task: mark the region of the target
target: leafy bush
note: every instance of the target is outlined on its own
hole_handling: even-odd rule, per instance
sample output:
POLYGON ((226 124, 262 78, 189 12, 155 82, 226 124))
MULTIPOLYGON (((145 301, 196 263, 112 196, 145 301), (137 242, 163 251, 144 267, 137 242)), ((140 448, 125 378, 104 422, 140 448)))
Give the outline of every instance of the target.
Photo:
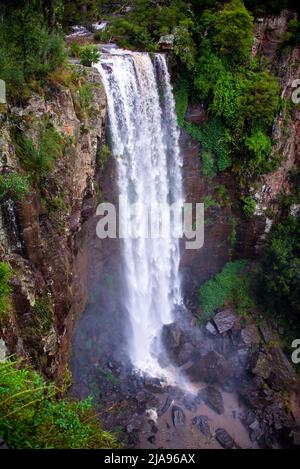
POLYGON ((55 449, 70 449, 77 448, 88 449, 115 448, 119 446, 113 434, 103 430, 97 420, 93 411, 91 398, 81 401, 71 401, 58 398, 62 390, 58 389, 53 383, 46 382, 41 375, 27 366, 20 368, 20 362, 11 360, 0 364, 0 433, 4 438, 10 448, 55 449))
POLYGON ((205 177, 212 178, 216 175, 215 164, 214 159, 211 151, 201 151, 202 165, 202 171, 205 177))
POLYGON ((15 200, 18 200, 27 195, 29 191, 29 183, 27 178, 15 172, 11 172, 13 173, 3 174, 0 175, 0 201, 7 196, 11 197, 15 200))
POLYGON ((75 41, 73 41, 70 45, 69 51, 70 49, 70 56, 78 58, 80 55, 81 47, 79 43, 75 41))
POLYGON ((230 150, 226 140, 226 134, 225 129, 219 120, 213 119, 207 123, 199 126, 191 123, 187 123, 185 127, 188 133, 194 138, 199 141, 203 149, 202 151, 211 152, 215 154, 217 158, 217 165, 219 170, 222 171, 226 170, 231 165, 230 150))
POLYGON ((249 278, 243 272, 247 265, 247 261, 243 260, 238 261, 230 262, 226 264, 222 271, 206 282, 199 288, 198 292, 201 311, 200 321, 207 320, 215 311, 224 306, 225 302, 231 304, 239 314, 245 314, 253 304, 250 292, 250 287, 249 278))
POLYGON ((80 59, 82 65, 91 67, 93 63, 97 63, 99 61, 100 57, 100 52, 97 46, 90 44, 89 45, 83 46, 80 49, 79 55, 80 59))
POLYGON ((243 199, 243 210, 246 216, 249 218, 253 217, 256 207, 256 203, 254 199, 250 196, 245 196, 243 199))
POLYGON ((61 134, 46 120, 40 124, 38 140, 37 144, 34 143, 31 138, 23 135, 18 136, 18 148, 17 152, 20 158, 21 163, 25 170, 29 172, 34 180, 39 180, 44 176, 52 169, 55 159, 62 155, 62 146, 63 142, 61 134))
POLYGON ((0 314, 4 312, 5 312, 7 299, 8 296, 11 291, 11 289, 9 285, 10 274, 11 274, 9 266, 6 262, 0 262, 0 314))

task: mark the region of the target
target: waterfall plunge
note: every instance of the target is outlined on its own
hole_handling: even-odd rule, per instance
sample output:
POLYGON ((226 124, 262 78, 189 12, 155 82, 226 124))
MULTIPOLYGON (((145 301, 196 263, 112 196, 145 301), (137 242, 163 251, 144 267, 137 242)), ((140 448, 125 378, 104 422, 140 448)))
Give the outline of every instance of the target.
MULTIPOLYGON (((164 55, 156 53, 151 61, 150 54, 116 50, 109 54, 103 54, 97 67, 101 74, 107 94, 109 119, 113 154, 116 160, 118 178, 117 185, 119 194, 128 204, 135 203, 138 208, 134 221, 133 232, 139 235, 148 223, 147 208, 164 207, 164 204, 176 202, 183 203, 181 168, 181 162, 178 141, 179 134, 176 121, 175 107, 169 75, 164 55)), ((180 259, 179 240, 174 237, 170 228, 166 236, 155 239, 141 237, 122 239, 122 272, 126 294, 123 299, 124 307, 127 311, 130 323, 131 335, 128 341, 131 360, 135 367, 155 375, 161 373, 157 359, 160 332, 163 325, 172 322, 172 312, 175 305, 181 303, 180 281, 178 272, 180 259)), ((170 211, 164 208, 163 217, 170 219, 170 211)))

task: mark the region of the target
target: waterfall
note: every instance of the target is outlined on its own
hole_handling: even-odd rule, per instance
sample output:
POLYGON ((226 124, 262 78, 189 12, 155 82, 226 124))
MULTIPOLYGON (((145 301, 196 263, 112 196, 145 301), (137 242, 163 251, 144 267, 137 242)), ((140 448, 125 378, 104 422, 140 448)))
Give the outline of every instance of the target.
POLYGON ((179 241, 170 227, 172 219, 167 205, 174 202, 183 203, 181 161, 178 142, 179 134, 176 121, 175 106, 166 60, 164 54, 154 54, 117 50, 111 53, 102 55, 97 67, 101 74, 107 95, 112 150, 117 169, 117 189, 121 197, 128 204, 135 203, 137 208, 134 219, 129 220, 129 228, 136 234, 136 238, 129 237, 121 240, 122 270, 125 292, 123 300, 124 308, 127 312, 130 324, 129 352, 132 363, 138 369, 155 374, 160 370, 157 359, 160 332, 163 325, 172 322, 174 305, 181 303, 180 279, 178 271, 180 258, 179 241), (154 238, 145 238, 140 235, 150 222, 146 215, 149 206, 155 219, 160 217, 155 211, 160 209, 164 220, 168 220, 170 225, 167 235, 154 238))

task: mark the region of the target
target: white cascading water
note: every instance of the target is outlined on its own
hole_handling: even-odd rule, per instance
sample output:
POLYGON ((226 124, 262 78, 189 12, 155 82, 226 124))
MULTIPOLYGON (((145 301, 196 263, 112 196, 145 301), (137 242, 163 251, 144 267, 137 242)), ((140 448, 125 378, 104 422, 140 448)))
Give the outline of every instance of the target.
POLYGON ((109 119, 113 154, 117 161, 118 187, 119 196, 129 204, 135 203, 137 207, 134 219, 128 222, 135 224, 128 229, 137 235, 136 239, 129 237, 122 240, 122 271, 126 292, 124 299, 124 306, 127 311, 130 322, 131 336, 129 342, 129 352, 133 365, 140 370, 156 375, 160 373, 157 357, 160 331, 163 325, 172 322, 172 313, 175 305, 181 303, 180 281, 178 272, 180 258, 179 241, 170 227, 167 235, 156 239, 138 237, 148 225, 147 208, 151 207, 152 213, 156 210, 163 210, 163 218, 170 220, 170 212, 166 204, 176 202, 183 204, 181 161, 178 142, 179 134, 176 121, 175 106, 166 60, 164 54, 155 54, 151 59, 150 54, 119 50, 115 50, 109 54, 103 54, 97 66, 101 74, 107 94, 109 119))

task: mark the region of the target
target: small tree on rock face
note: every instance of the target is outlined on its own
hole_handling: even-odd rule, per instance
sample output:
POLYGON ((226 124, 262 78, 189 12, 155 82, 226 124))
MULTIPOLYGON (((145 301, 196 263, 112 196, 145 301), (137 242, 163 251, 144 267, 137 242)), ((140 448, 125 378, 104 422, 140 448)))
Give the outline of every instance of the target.
POLYGON ((100 57, 100 53, 97 46, 93 45, 86 45, 88 46, 84 46, 80 49, 80 53, 79 53, 81 64, 85 66, 92 66, 92 64, 98 62, 100 57))

